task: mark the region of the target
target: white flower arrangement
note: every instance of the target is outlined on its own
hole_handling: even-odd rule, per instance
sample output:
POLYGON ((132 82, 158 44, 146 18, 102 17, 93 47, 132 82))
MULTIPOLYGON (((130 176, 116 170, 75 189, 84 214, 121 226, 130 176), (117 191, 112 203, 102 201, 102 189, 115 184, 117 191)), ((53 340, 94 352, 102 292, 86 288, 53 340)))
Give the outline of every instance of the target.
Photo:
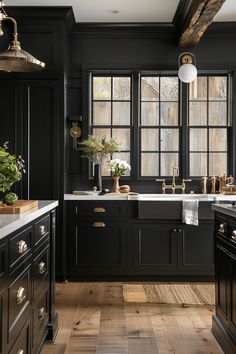
POLYGON ((112 176, 114 177, 118 177, 123 176, 126 172, 131 170, 131 166, 129 165, 127 161, 118 159, 113 159, 108 163, 108 167, 112 172, 112 176))

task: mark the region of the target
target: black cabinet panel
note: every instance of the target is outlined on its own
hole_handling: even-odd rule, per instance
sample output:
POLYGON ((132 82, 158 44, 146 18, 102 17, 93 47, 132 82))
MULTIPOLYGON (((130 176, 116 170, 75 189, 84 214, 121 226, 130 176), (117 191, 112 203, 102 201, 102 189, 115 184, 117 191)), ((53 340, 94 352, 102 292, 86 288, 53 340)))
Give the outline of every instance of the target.
POLYGON ((197 226, 199 227, 185 225, 182 229, 182 240, 181 244, 182 264, 182 269, 186 271, 192 271, 190 270, 201 271, 207 271, 213 274, 214 268, 214 256, 213 252, 214 238, 214 228, 213 224, 205 224, 197 226))
POLYGON ((229 316, 230 324, 230 332, 234 337, 236 340, 236 252, 235 255, 230 255, 230 301, 230 312, 229 316))
POLYGON ((134 244, 135 254, 134 259, 135 267, 141 270, 148 270, 152 272, 164 271, 177 270, 177 234, 176 230, 169 225, 153 224, 151 225, 136 225, 134 228, 134 244))

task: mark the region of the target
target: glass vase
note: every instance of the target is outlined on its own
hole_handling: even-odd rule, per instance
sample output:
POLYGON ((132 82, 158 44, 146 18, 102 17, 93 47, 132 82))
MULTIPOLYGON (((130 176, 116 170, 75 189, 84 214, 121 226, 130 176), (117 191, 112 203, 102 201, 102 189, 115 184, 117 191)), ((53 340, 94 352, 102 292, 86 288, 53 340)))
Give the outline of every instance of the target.
POLYGON ((97 191, 102 191, 102 182, 101 169, 101 165, 99 164, 94 164, 94 180, 93 187, 96 187, 97 189, 97 191))

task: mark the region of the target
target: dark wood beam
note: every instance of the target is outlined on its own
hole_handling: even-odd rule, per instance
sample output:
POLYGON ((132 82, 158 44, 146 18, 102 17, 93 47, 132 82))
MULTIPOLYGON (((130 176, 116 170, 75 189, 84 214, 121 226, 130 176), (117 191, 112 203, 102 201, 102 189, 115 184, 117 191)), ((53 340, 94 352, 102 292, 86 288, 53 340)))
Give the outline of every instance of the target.
POLYGON ((175 17, 173 21, 177 28, 180 34, 179 45, 185 47, 195 46, 199 41, 205 32, 208 27, 212 22, 215 16, 221 8, 225 0, 187 0, 181 0, 180 5, 178 9, 175 17))

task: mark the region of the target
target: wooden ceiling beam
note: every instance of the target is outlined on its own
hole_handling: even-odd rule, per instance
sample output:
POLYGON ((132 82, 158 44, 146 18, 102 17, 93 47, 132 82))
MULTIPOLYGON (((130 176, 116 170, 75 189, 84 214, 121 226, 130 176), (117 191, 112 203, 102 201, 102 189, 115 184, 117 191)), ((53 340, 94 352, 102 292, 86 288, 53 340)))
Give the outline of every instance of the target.
POLYGON ((191 0, 190 2, 188 1, 189 6, 182 22, 181 25, 179 44, 180 46, 185 47, 195 46, 199 41, 209 26, 212 22, 215 16, 221 8, 225 0, 191 0))

